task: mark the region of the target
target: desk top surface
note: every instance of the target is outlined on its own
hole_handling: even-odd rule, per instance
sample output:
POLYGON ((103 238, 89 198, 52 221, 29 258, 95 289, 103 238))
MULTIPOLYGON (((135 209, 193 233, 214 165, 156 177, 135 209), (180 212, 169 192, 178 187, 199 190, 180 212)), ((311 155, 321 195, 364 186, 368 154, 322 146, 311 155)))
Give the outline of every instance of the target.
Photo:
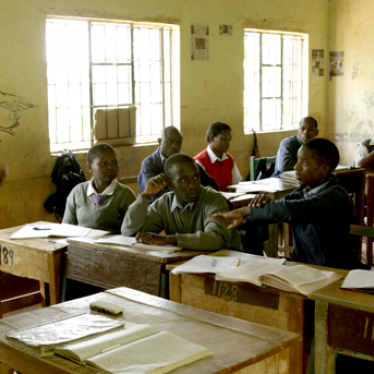
POLYGON ((72 250, 79 250, 79 247, 83 247, 90 250, 110 253, 118 255, 129 256, 136 258, 148 260, 158 263, 165 264, 186 260, 198 255, 211 253, 213 251, 202 251, 184 250, 172 253, 168 253, 155 251, 146 251, 139 249, 118 245, 100 244, 94 242, 94 239, 90 238, 71 238, 67 240, 70 245, 67 252, 72 252, 72 250))
POLYGON ((350 308, 374 313, 374 294, 371 294, 363 292, 359 292, 347 290, 341 290, 340 287, 343 281, 343 279, 332 284, 314 292, 311 296, 313 300, 336 304, 350 308))
MULTIPOLYGON (((24 225, 15 227, 1 230, 0 231, 0 243, 4 244, 13 245, 17 245, 21 246, 26 249, 38 252, 54 253, 58 253, 63 251, 66 246, 67 248, 67 242, 60 241, 58 242, 54 240, 50 239, 39 238, 35 239, 21 239, 13 240, 9 239, 12 234, 24 227, 24 225)), ((49 222, 39 221, 32 224, 46 224, 49 222)))
POLYGON ((60 304, 28 313, 5 318, 0 321, 0 354, 4 363, 12 366, 17 370, 31 374, 40 373, 43 366, 43 373, 94 373, 90 370, 57 356, 52 356, 42 359, 13 346, 4 338, 4 334, 12 330, 50 322, 71 315, 84 312, 89 313, 89 303, 95 300, 101 300, 117 304, 126 308, 123 315, 124 319, 135 323, 147 323, 156 327, 161 331, 169 331, 187 340, 204 346, 212 352, 213 356, 182 367, 172 372, 183 374, 201 373, 232 373, 275 354, 299 341, 300 337, 296 334, 205 311, 170 301, 126 288, 117 288, 106 292, 60 304))

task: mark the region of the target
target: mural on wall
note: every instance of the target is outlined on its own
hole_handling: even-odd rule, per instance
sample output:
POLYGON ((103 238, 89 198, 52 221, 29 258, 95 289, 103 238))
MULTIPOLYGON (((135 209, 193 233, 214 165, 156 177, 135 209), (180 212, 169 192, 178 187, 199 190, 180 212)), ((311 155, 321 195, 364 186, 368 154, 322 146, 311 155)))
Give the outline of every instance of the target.
POLYGON ((33 108, 34 106, 23 98, 12 94, 0 91, 0 131, 7 133, 11 135, 15 135, 14 129, 19 126, 19 121, 21 117, 21 112, 25 110, 33 108))

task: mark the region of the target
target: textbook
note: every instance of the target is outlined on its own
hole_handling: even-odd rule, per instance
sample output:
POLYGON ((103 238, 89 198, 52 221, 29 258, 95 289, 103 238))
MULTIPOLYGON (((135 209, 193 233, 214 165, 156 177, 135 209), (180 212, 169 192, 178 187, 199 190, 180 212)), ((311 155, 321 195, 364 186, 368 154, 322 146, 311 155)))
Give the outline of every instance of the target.
MULTIPOLYGON (((159 332, 155 327, 144 325, 137 325, 137 331, 132 336, 132 338, 122 335, 110 340, 115 333, 110 333, 108 340, 101 342, 95 347, 95 343, 85 350, 85 345, 89 344, 89 340, 84 342, 78 348, 78 343, 70 344, 61 349, 61 348, 56 349, 56 353, 63 356, 77 361, 87 366, 105 373, 152 374, 159 374, 166 373, 181 366, 211 355, 210 351, 204 347, 190 342, 178 336, 168 332, 159 332), (79 359, 85 357, 82 361, 79 359)), ((95 341, 100 340, 95 337, 95 341)))
POLYGON ((89 228, 77 226, 76 225, 64 224, 49 223, 47 224, 27 224, 21 229, 17 231, 10 236, 10 239, 33 239, 38 238, 61 237, 65 238, 70 237, 84 237, 90 233, 91 229, 89 228))
POLYGON ((102 244, 106 244, 119 245, 126 246, 131 248, 138 249, 146 251, 155 251, 172 253, 178 251, 182 250, 182 248, 172 245, 152 245, 144 244, 137 242, 134 237, 130 237, 121 235, 115 235, 111 236, 106 236, 102 238, 95 240, 95 243, 102 244))
POLYGON ((54 349, 57 345, 69 342, 85 337, 118 328, 123 326, 124 322, 118 321, 105 316, 90 314, 78 314, 80 315, 71 316, 54 322, 13 331, 5 335, 12 343, 29 351, 36 353, 42 357, 52 355, 54 349))
POLYGON ((241 254, 241 256, 215 256, 201 255, 197 256, 182 264, 173 269, 172 272, 174 274, 180 274, 184 273, 195 274, 201 274, 206 273, 219 274, 231 268, 234 268, 238 266, 242 266, 253 261, 261 262, 266 263, 284 264, 287 260, 248 254, 241 254))
POLYGON ((342 289, 365 292, 370 293, 374 293, 374 271, 366 270, 355 269, 350 271, 340 287, 342 289))
POLYGON ((246 282, 261 286, 265 285, 286 291, 300 293, 308 296, 316 290, 324 287, 342 278, 343 277, 334 272, 330 271, 323 271, 304 265, 287 266, 281 265, 260 263, 256 261, 251 262, 242 266, 236 267, 216 275, 217 280, 237 282, 246 282))

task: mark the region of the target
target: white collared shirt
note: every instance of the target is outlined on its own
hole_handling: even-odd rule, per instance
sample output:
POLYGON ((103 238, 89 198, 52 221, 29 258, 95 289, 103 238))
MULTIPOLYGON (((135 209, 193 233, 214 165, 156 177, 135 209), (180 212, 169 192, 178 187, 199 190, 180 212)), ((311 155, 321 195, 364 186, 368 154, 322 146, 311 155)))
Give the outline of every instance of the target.
POLYGON ((91 196, 92 194, 103 195, 109 195, 113 194, 115 188, 116 188, 117 183, 114 179, 110 184, 102 193, 98 193, 95 188, 94 185, 94 179, 92 178, 89 183, 87 190, 87 196, 91 196))

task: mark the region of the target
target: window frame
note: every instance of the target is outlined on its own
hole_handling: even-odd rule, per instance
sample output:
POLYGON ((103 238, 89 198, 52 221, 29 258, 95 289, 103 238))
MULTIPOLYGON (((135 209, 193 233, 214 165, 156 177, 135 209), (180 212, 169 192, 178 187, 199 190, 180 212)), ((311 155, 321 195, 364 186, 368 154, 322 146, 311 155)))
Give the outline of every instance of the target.
MULTIPOLYGON (((308 106, 308 89, 309 85, 308 62, 309 39, 308 34, 295 32, 277 31, 260 29, 244 28, 244 60, 243 65, 244 71, 243 112, 243 126, 245 135, 253 132, 253 128, 256 132, 276 132, 284 130, 292 130, 297 128, 300 118, 306 115, 308 106), (292 122, 284 122, 284 88, 285 80, 284 78, 285 64, 283 60, 284 47, 283 43, 285 38, 299 38, 301 42, 301 49, 299 57, 302 60, 299 66, 301 70, 301 94, 302 96, 300 106, 298 107, 299 115, 294 117, 292 122), (246 37, 252 34, 259 34, 259 41, 257 61, 258 67, 258 82, 254 79, 250 81, 247 78, 246 64, 247 60, 246 42, 246 37), (263 71, 265 66, 270 67, 278 67, 281 69, 280 92, 280 97, 272 96, 263 96, 263 71), (275 35, 280 37, 280 63, 272 63, 264 64, 262 55, 263 51, 262 45, 263 41, 263 35, 275 35), (281 122, 276 125, 265 125, 263 119, 263 107, 262 102, 266 99, 280 99, 281 122), (246 91, 246 87, 249 86, 247 82, 253 82, 259 86, 255 87, 251 91, 258 90, 258 101, 255 105, 258 110, 257 122, 248 120, 247 112, 251 110, 250 90, 246 91)), ((296 84, 291 79, 290 85, 296 84)), ((291 96, 290 100, 294 99, 291 96)))

